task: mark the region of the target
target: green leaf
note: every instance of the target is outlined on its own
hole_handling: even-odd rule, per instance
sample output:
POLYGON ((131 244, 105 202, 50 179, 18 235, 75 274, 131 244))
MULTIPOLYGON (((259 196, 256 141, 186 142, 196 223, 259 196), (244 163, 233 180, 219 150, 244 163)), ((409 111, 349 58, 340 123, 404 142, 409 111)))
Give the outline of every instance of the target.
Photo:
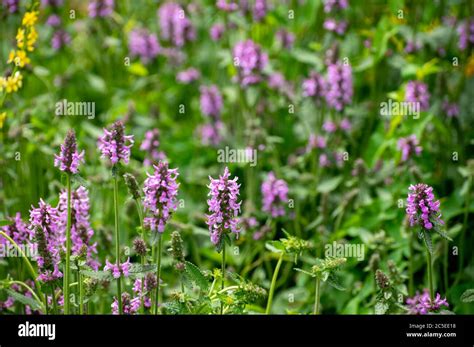
POLYGON ((26 296, 10 289, 7 289, 6 292, 17 301, 25 305, 29 305, 30 306, 32 310, 36 311, 42 309, 42 305, 40 305, 35 299, 26 296))
POLYGON ((474 302, 474 289, 467 289, 461 296, 460 298, 462 302, 467 303, 474 302))
POLYGON ((265 247, 272 252, 277 253, 279 253, 284 252, 284 248, 283 244, 279 241, 268 241, 267 243, 266 241, 265 247))
POLYGON ((432 255, 433 253, 433 247, 431 235, 428 231, 424 230, 423 230, 419 232, 419 236, 424 242, 428 250, 432 255))
POLYGON ((453 241, 447 234, 437 228, 434 229, 436 233, 437 233, 443 238, 450 241, 453 241))
POLYGON ((334 288, 338 290, 342 291, 346 290, 346 288, 342 286, 340 279, 334 273, 330 273, 327 279, 327 283, 334 288))
POLYGON ((152 264, 148 264, 144 265, 140 264, 132 264, 129 270, 129 271, 131 274, 135 274, 151 272, 154 272, 158 269, 156 269, 156 265, 152 264))
POLYGON ((206 291, 209 289, 209 283, 207 279, 201 271, 197 266, 190 262, 186 261, 185 264, 185 271, 188 276, 189 276, 190 280, 194 282, 201 290, 206 291))
POLYGON ((6 226, 12 224, 13 222, 14 221, 6 220, 1 220, 0 223, 0 227, 6 226))
POLYGON ((343 177, 342 176, 338 176, 326 180, 322 182, 318 185, 317 190, 319 192, 325 194, 323 193, 328 193, 336 189, 338 186, 342 181, 343 177))
POLYGON ((375 308, 375 314, 382 315, 386 313, 389 308, 389 304, 383 301, 380 301, 376 303, 375 308))
POLYGON ((102 281, 105 280, 109 280, 112 278, 112 274, 110 272, 106 271, 99 271, 85 270, 81 270, 80 273, 88 277, 102 281))
POLYGON ((294 270, 305 274, 310 276, 314 278, 315 276, 316 275, 312 273, 299 268, 294 268, 294 270))

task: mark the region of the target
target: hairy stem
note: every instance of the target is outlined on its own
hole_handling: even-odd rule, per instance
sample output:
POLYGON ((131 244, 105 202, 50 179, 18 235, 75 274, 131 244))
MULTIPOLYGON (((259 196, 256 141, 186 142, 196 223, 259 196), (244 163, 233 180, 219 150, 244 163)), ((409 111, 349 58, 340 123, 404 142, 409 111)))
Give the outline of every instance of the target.
MULTIPOLYGON (((115 226, 116 258, 116 262, 117 266, 120 266, 120 237, 119 233, 118 204, 118 176, 114 174, 114 206, 115 222, 115 226)), ((117 277, 117 297, 119 312, 120 315, 123 314, 122 300, 121 295, 121 277, 117 277)))
MULTIPOLYGON (((225 286, 225 279, 226 257, 226 248, 225 241, 223 241, 222 257, 221 268, 222 275, 221 286, 221 290, 223 290, 225 286)), ((220 313, 222 316, 224 309, 224 304, 225 303, 221 302, 220 313)))
POLYGON ((64 314, 70 314, 70 303, 69 301, 70 297, 69 293, 70 277, 70 267, 71 245, 71 176, 69 173, 67 176, 67 216, 66 239, 66 255, 63 284, 64 290, 63 288, 64 296, 64 314))
POLYGON ((430 293, 430 297, 432 303, 434 300, 434 289, 433 282, 432 263, 432 258, 431 254, 428 249, 427 252, 427 257, 428 275, 429 285, 430 293))
POLYGON ((158 233, 158 245, 156 254, 157 260, 156 259, 157 268, 157 286, 155 298, 155 303, 154 311, 155 315, 159 314, 160 312, 159 305, 160 291, 160 287, 161 267, 161 263, 162 243, 162 237, 161 233, 158 233))
POLYGON ((315 298, 314 309, 313 313, 316 315, 319 314, 319 310, 320 294, 320 278, 318 277, 316 277, 315 288, 315 298))

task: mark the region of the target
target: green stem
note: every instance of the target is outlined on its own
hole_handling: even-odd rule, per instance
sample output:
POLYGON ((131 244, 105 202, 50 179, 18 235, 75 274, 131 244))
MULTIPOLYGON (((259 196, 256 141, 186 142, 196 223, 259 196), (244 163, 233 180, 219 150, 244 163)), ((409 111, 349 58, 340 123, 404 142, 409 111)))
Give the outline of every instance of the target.
POLYGON ((41 300, 45 309, 47 308, 47 301, 46 297, 42 292, 41 288, 41 284, 36 280, 38 276, 30 262, 28 258, 23 251, 14 240, 3 231, 0 230, 0 235, 1 235, 9 241, 17 250, 21 255, 26 264, 35 284, 35 287, 38 291, 38 296, 41 300))
POLYGON ((53 313, 56 314, 58 313, 57 307, 57 303, 55 295, 54 285, 52 283, 50 286, 52 299, 53 307, 53 313))
POLYGON ((410 232, 409 238, 408 243, 409 241, 409 258, 410 256, 409 263, 409 295, 412 296, 414 295, 414 260, 413 237, 414 233, 410 232))
MULTIPOLYGON (((226 247, 225 240, 223 240, 222 258, 221 267, 222 276, 221 283, 221 290, 223 290, 225 286, 225 277, 226 261, 226 247)), ((224 310, 224 304, 221 300, 220 314, 222 315, 224 310)))
POLYGON ((428 274, 429 286, 430 292, 430 296, 431 302, 434 302, 434 293, 432 267, 432 258, 431 254, 429 250, 427 250, 427 258, 428 274))
MULTIPOLYGON (((143 222, 143 212, 139 199, 135 199, 137 210, 139 215, 141 230, 141 237, 144 242, 145 242, 145 232, 143 222)), ((141 283, 140 305, 140 310, 142 314, 145 312, 144 303, 144 299, 143 295, 144 291, 144 282, 145 282, 144 278, 142 278, 141 283)), ((141 258, 141 262, 142 266, 145 265, 146 260, 146 256, 142 256, 141 258)))
POLYGON ((275 288, 276 282, 278 275, 283 259, 283 252, 281 253, 274 271, 270 288, 268 300, 266 310, 266 315, 270 314, 271 307, 275 288))
POLYGON ((64 296, 64 314, 70 314, 70 303, 69 301, 70 297, 69 293, 70 275, 70 267, 71 245, 71 176, 69 173, 67 176, 67 216, 66 239, 66 259, 64 273, 63 285, 64 289, 63 288, 64 296))
MULTIPOLYGON (((118 207, 118 176, 114 173, 114 204, 115 222, 115 226, 116 256, 116 260, 117 266, 120 266, 120 241, 119 230, 118 207)), ((122 315, 123 311, 121 293, 121 277, 117 277, 117 298, 119 310, 119 314, 122 315)))
POLYGON ((157 286, 155 298, 155 305, 154 312, 156 315, 160 313, 159 305, 160 289, 161 268, 161 263, 162 243, 162 237, 161 233, 158 233, 158 244, 156 258, 157 256, 156 264, 157 262, 157 286))
POLYGON ((83 281, 81 273, 78 270, 79 292, 79 314, 82 315, 84 314, 84 304, 83 300, 84 298, 84 294, 83 281))
POLYGON ((314 312, 312 312, 316 315, 319 314, 319 310, 320 294, 320 278, 318 277, 316 277, 315 290, 315 295, 314 312))

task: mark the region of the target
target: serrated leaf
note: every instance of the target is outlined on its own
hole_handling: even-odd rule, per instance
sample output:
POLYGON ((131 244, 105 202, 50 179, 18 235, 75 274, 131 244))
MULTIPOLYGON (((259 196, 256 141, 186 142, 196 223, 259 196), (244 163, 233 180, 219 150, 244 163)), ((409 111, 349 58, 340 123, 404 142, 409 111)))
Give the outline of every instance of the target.
POLYGON ((342 291, 346 290, 346 288, 342 286, 340 279, 335 274, 331 273, 330 273, 326 281, 329 285, 338 290, 342 291))
POLYGON ((460 296, 461 301, 465 303, 474 302, 474 289, 468 289, 460 296))
POLYGON ((425 230, 423 230, 419 232, 419 236, 424 242, 428 250, 432 255, 433 253, 433 246, 432 241, 431 234, 425 230))
POLYGON ((209 289, 209 283, 207 279, 201 271, 197 266, 190 262, 186 261, 185 264, 185 271, 190 280, 194 282, 201 290, 206 291, 209 289))
POLYGON ((81 270, 80 272, 81 274, 91 278, 96 279, 101 281, 108 280, 112 278, 112 274, 110 272, 106 271, 99 271, 85 270, 81 270))
POLYGON ((129 270, 130 273, 135 274, 140 273, 155 272, 156 270, 156 265, 152 264, 148 264, 144 265, 140 264, 132 264, 129 270))
POLYGON ((443 238, 450 241, 453 241, 448 235, 437 228, 434 229, 436 233, 437 233, 443 238))
POLYGON ((36 300, 31 297, 28 297, 24 295, 14 291, 10 289, 7 289, 6 292, 17 301, 25 305, 26 305, 30 306, 32 310, 36 311, 42 309, 42 305, 39 304, 36 300))
POLYGON ((380 301, 376 303, 375 308, 375 314, 382 315, 386 313, 389 308, 389 306, 386 302, 380 301))

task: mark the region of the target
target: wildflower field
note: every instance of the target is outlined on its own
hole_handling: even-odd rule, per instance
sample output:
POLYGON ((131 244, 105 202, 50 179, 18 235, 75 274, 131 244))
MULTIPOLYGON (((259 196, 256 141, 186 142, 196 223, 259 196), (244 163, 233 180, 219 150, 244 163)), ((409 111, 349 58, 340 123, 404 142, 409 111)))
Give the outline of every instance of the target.
POLYGON ((474 2, 469 0, 414 1, 398 0, 207 0, 197 1, 41 0, 0 0, 0 314, 131 314, 136 315, 221 314, 474 314, 474 130, 474 2))

